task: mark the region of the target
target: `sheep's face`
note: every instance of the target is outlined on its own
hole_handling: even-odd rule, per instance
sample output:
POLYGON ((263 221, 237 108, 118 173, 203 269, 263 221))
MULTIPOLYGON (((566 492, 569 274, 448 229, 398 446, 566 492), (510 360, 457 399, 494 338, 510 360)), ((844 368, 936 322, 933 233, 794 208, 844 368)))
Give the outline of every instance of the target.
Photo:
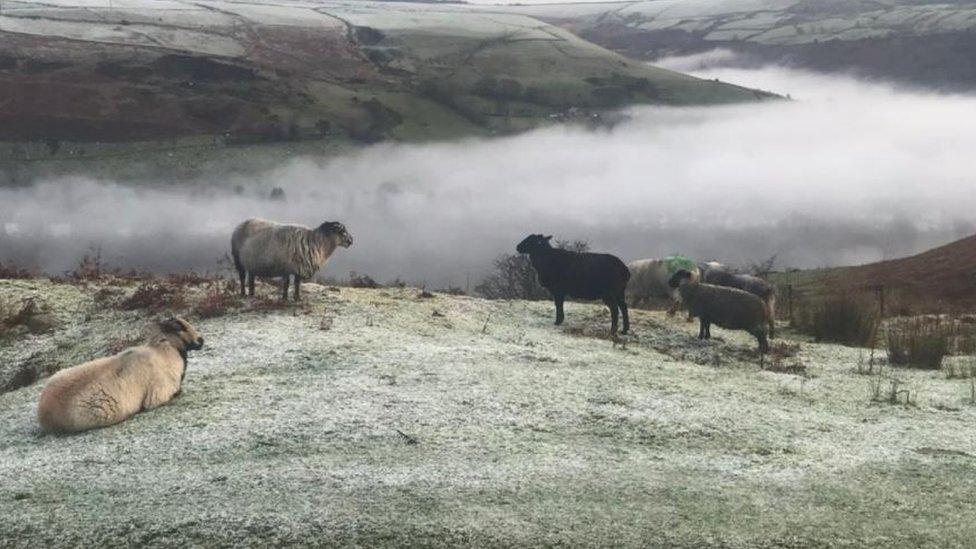
POLYGON ((203 339, 192 325, 182 318, 173 317, 160 323, 160 328, 165 335, 175 336, 182 344, 185 350, 198 350, 202 348, 203 344, 203 339))
POLYGON ((324 234, 336 237, 338 245, 347 248, 351 246, 353 242, 351 235, 343 224, 338 222, 325 222, 317 229, 324 234))
POLYGON ((552 248, 549 242, 552 238, 552 235, 544 236, 541 234, 534 234, 527 237, 516 246, 517 253, 529 254, 552 248))
POLYGON ((682 269, 678 271, 670 278, 668 283, 669 287, 674 288, 678 288, 682 285, 694 280, 694 275, 690 271, 682 269))

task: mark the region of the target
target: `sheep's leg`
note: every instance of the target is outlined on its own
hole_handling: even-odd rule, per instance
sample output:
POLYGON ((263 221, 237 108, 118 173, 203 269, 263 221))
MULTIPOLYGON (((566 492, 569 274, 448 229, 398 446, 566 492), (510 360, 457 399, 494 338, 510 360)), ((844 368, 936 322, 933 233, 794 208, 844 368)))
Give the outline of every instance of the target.
POLYGON ((253 272, 247 273, 248 285, 248 291, 249 295, 253 297, 255 294, 255 276, 253 272))
POLYGON ((300 299, 300 279, 298 275, 295 275, 294 288, 294 299, 297 303, 300 299))
POLYGON ((614 299, 608 299, 603 302, 610 308, 611 316, 611 329, 610 331, 611 335, 616 335, 618 326, 618 315, 619 315, 617 303, 614 299))
POLYGON ((710 339, 711 338, 710 327, 711 323, 709 320, 705 325, 705 333, 706 339, 710 339))
POLYGON ((705 339, 705 330, 706 322, 703 317, 699 319, 700 322, 699 339, 705 339))
POLYGON ((678 309, 679 305, 679 304, 676 300, 672 300, 672 303, 667 312, 667 316, 669 317, 673 317, 676 313, 678 309))
POLYGON ((246 297, 246 289, 245 285, 246 281, 246 270, 242 269, 239 269, 240 287, 240 292, 242 297, 246 297))
POLYGON ((556 316, 555 325, 561 325, 564 320, 564 301, 565 297, 561 295, 555 295, 554 300, 556 311, 556 316))
POLYGON ((290 279, 290 275, 286 274, 283 278, 283 295, 282 300, 287 301, 288 299, 288 294, 290 279))
POLYGON ((759 349, 760 353, 765 354, 769 353, 769 345, 766 333, 763 331, 759 331, 755 336, 759 344, 759 349))
POLYGON ((629 313, 627 304, 624 298, 619 298, 619 307, 622 314, 623 320, 623 328, 621 334, 625 335, 629 333, 630 326, 629 317, 629 313))

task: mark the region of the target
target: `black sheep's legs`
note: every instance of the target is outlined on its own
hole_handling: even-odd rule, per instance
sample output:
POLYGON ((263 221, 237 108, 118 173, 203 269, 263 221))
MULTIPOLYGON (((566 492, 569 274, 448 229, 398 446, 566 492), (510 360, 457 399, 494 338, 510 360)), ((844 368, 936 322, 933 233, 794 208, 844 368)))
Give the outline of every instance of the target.
POLYGON ((711 322, 710 321, 705 323, 705 333, 706 339, 710 339, 711 338, 710 329, 711 322))
POLYGON ((564 301, 565 297, 561 295, 555 295, 554 299, 556 310, 556 316, 555 325, 561 325, 564 320, 564 301))
POLYGON ((254 273, 247 273, 248 285, 248 289, 249 295, 253 297, 255 294, 255 277, 254 273))
POLYGON ((611 316, 611 328, 610 332, 612 336, 617 334, 618 320, 618 306, 616 300, 608 299, 603 302, 610 308, 611 316))
POLYGON ((300 297, 300 279, 297 274, 295 277, 294 286, 294 299, 296 302, 299 301, 300 297))
POLYGON ((627 335, 629 331, 629 313, 627 304, 624 298, 619 299, 619 307, 622 314, 623 322, 623 328, 621 334, 627 335))
POLYGON ((286 301, 288 300, 288 294, 290 278, 291 275, 286 274, 283 278, 283 300, 286 301))
POLYGON ((759 349, 760 353, 765 354, 769 352, 769 345, 767 337, 764 332, 760 332, 756 335, 759 345, 759 349))

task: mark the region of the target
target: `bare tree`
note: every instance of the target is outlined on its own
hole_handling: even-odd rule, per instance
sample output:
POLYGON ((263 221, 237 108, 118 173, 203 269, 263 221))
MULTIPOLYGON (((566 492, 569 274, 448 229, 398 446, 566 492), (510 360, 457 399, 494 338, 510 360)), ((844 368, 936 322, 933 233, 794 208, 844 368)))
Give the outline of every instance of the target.
POLYGON ((769 257, 761 261, 752 263, 748 268, 749 272, 758 277, 765 278, 774 271, 774 267, 778 254, 774 254, 769 257))
MULTIPOLYGON (((502 254, 495 259, 493 263, 494 268, 492 273, 485 277, 474 289, 477 294, 489 299, 514 299, 537 300, 549 299, 550 295, 538 282, 537 274, 528 256, 520 254, 502 254)), ((590 250, 587 242, 578 240, 576 241, 556 241, 556 247, 576 252, 585 252, 590 250)))

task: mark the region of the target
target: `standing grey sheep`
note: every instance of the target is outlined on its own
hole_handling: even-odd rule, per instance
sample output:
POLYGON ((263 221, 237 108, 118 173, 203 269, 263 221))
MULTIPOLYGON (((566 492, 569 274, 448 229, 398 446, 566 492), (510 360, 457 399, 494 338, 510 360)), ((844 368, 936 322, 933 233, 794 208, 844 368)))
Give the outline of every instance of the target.
POLYGON ((677 289, 670 288, 668 284, 669 280, 678 270, 685 269, 691 272, 697 278, 699 274, 698 266, 690 259, 678 255, 666 257, 662 259, 642 259, 633 261, 627 264, 631 277, 626 290, 628 304, 632 307, 639 307, 649 304, 653 299, 670 298, 672 303, 668 311, 668 316, 673 316, 681 304, 681 297, 677 289))
POLYGON ((767 307, 757 296, 739 289, 702 283, 694 280, 692 273, 686 270, 680 270, 669 281, 670 287, 679 289, 684 303, 692 315, 699 318, 700 324, 699 339, 710 339, 710 325, 713 323, 724 328, 746 331, 758 339, 760 353, 767 353, 769 349, 767 331, 769 323, 767 307))
POLYGON ((517 253, 528 254, 531 262, 538 275, 539 283, 548 290, 553 297, 556 309, 556 325, 561 325, 564 319, 564 301, 567 296, 590 300, 601 299, 611 311, 611 335, 617 335, 618 314, 622 314, 623 322, 622 335, 629 332, 629 315, 624 293, 631 273, 618 257, 608 254, 577 252, 555 248, 550 245, 551 235, 533 234, 526 238, 516 246, 517 253))
POLYGON ((113 356, 95 360, 60 371, 50 378, 40 395, 37 416, 42 429, 47 432, 75 432, 109 426, 123 421, 142 411, 151 409, 166 403, 180 392, 186 369, 188 351, 202 349, 203 339, 191 325, 183 319, 172 318, 159 324, 161 335, 150 344, 127 349, 113 356))
POLYGON ((701 277, 702 282, 713 285, 735 288, 748 292, 760 298, 768 309, 769 337, 775 338, 775 317, 776 289, 774 284, 759 277, 745 274, 734 273, 728 267, 717 262, 713 261, 702 264, 701 277))
POLYGON ((303 225, 281 224, 261 219, 250 219, 240 224, 233 232, 231 246, 233 259, 240 277, 241 295, 245 295, 245 278, 251 297, 255 292, 255 276, 270 277, 283 276, 283 299, 287 301, 290 276, 295 277, 294 298, 297 302, 300 298, 300 281, 310 279, 324 264, 339 246, 349 248, 354 241, 344 225, 338 222, 324 222, 314 230, 303 225))

